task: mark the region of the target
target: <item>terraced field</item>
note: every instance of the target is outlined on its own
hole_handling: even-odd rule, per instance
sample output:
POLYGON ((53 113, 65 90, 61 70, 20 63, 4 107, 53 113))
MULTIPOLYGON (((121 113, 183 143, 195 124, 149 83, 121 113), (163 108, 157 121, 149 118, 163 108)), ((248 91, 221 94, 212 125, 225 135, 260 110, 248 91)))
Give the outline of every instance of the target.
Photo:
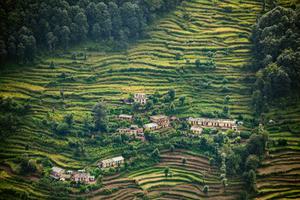
POLYGON ((299 136, 300 132, 299 128, 300 118, 300 109, 299 102, 295 102, 284 109, 277 108, 271 110, 267 117, 270 120, 275 121, 267 126, 270 132, 270 143, 276 142, 276 144, 269 147, 269 155, 265 160, 262 167, 258 171, 259 178, 257 184, 259 195, 257 199, 265 200, 270 199, 300 199, 300 193, 300 140, 299 136), (287 141, 287 145, 279 145, 277 144, 280 139, 283 139, 287 141))
MULTIPOLYGON (((46 156, 59 165, 80 167, 86 164, 83 159, 79 163, 70 155, 66 141, 59 138, 41 125, 41 120, 50 118, 60 119, 67 113, 74 113, 76 121, 80 122, 85 113, 89 112, 94 104, 100 100, 106 101, 109 107, 124 106, 119 102, 123 97, 128 97, 129 93, 139 92, 152 93, 157 90, 163 93, 170 88, 176 89, 177 96, 186 95, 190 102, 183 111, 181 115, 188 116, 192 115, 197 116, 202 112, 222 111, 225 96, 230 95, 230 111, 233 117, 240 113, 246 117, 252 114, 249 107, 250 97, 250 87, 253 75, 245 70, 245 66, 248 62, 250 57, 250 44, 248 38, 251 31, 251 26, 255 21, 257 13, 262 9, 259 1, 243 1, 233 0, 224 2, 203 0, 194 0, 183 3, 174 13, 167 16, 155 25, 150 33, 150 38, 133 45, 128 51, 119 53, 104 53, 90 52, 87 61, 81 60, 73 61, 70 55, 66 55, 62 58, 49 58, 44 62, 35 66, 30 66, 22 68, 8 69, 1 74, 0 82, 1 86, 0 96, 14 97, 23 101, 28 100, 32 101, 33 110, 32 115, 23 121, 25 125, 20 134, 15 135, 9 138, 7 143, 1 147, 1 156, 5 158, 24 153, 40 156, 46 156), (198 70, 194 63, 196 59, 200 59, 203 64, 208 58, 207 54, 210 50, 215 52, 216 70, 198 70), (182 60, 174 59, 177 52, 182 54, 182 60), (55 69, 50 69, 49 65, 52 60, 56 64, 55 69), (64 91, 65 100, 61 101, 60 90, 64 91), (24 144, 29 144, 30 150, 24 150, 24 144), (201 87, 201 83, 210 83, 206 88, 201 87), (68 79, 61 79, 62 72, 66 75, 68 79), (189 15, 188 19, 183 18, 183 15, 189 15), (56 151, 61 148, 61 152, 56 151)), ((101 150, 97 152, 97 157, 113 152, 105 152, 101 150)), ((95 155, 89 156, 96 160, 95 155)), ((78 49, 73 51, 81 52, 78 49)))
POLYGON ((231 177, 229 180, 228 186, 224 188, 220 180, 220 173, 218 169, 210 165, 208 159, 202 156, 191 154, 191 152, 178 150, 174 152, 167 152, 162 155, 160 164, 155 166, 117 177, 106 177, 104 181, 104 188, 90 193, 84 196, 93 199, 133 199, 136 197, 147 197, 151 199, 197 199, 201 198, 210 199, 236 199, 243 185, 239 179, 231 177), (172 176, 165 177, 164 171, 165 167, 169 167, 172 176), (209 191, 207 194, 203 193, 204 184, 209 186, 209 191), (186 158, 187 162, 183 165, 182 158, 186 158), (103 194, 104 192, 110 190, 110 194, 103 194))
MULTIPOLYGON (((67 168, 78 169, 91 164, 104 157, 122 153, 122 148, 96 148, 86 147, 86 157, 75 157, 67 142, 71 140, 78 141, 80 138, 68 136, 67 140, 56 135, 48 128, 44 127, 42 121, 50 118, 58 120, 68 113, 74 114, 77 125, 83 120, 83 116, 91 111, 92 106, 99 100, 104 100, 110 109, 115 109, 126 106, 119 101, 134 92, 144 92, 150 94, 156 91, 165 92, 170 88, 175 88, 177 96, 185 95, 189 102, 182 110, 181 116, 197 116, 201 113, 207 113, 215 111, 223 112, 224 99, 228 94, 230 98, 229 104, 231 116, 235 117, 240 114, 246 118, 251 116, 252 112, 249 105, 251 100, 251 88, 254 78, 254 74, 247 71, 246 66, 251 58, 249 37, 251 32, 251 25, 255 23, 257 15, 261 10, 262 6, 260 0, 231 0, 221 1, 199 0, 185 1, 175 12, 166 16, 152 27, 148 38, 133 45, 126 51, 114 53, 88 52, 87 60, 72 60, 70 54, 55 58, 49 57, 39 64, 22 68, 10 68, 0 74, 0 96, 16 98, 21 101, 31 100, 32 113, 23 119, 23 125, 20 132, 8 138, 0 147, 0 153, 1 163, 12 166, 10 160, 18 155, 25 154, 36 157, 49 157, 54 164, 67 168), (217 68, 213 70, 199 69, 194 64, 197 58, 203 63, 209 60, 208 52, 215 52, 214 60, 217 68), (52 60, 55 65, 54 69, 48 68, 52 60), (63 89, 65 100, 62 101, 60 93, 63 89), (175 59, 177 53, 182 55, 180 59, 175 59)), ((151 198, 170 199, 178 198, 197 199, 205 196, 202 191, 203 186, 202 181, 211 186, 207 198, 212 199, 234 199, 238 193, 241 184, 238 179, 232 178, 225 192, 218 179, 219 171, 213 167, 209 170, 207 161, 203 158, 190 157, 185 170, 179 162, 179 158, 166 154, 160 165, 141 171, 130 173, 128 177, 105 180, 104 185, 109 188, 119 188, 110 195, 104 195, 103 190, 93 192, 88 196, 99 199, 131 199, 136 196, 145 194, 151 198), (173 178, 165 178, 161 172, 166 165, 173 171, 173 178)), ((4 174, 5 170, 1 174, 1 181, 5 183, 5 188, 14 188, 31 193, 35 197, 40 198, 49 193, 42 190, 33 189, 31 182, 19 184, 18 177, 4 174)), ((83 47, 72 49, 77 52, 84 52, 83 47)))

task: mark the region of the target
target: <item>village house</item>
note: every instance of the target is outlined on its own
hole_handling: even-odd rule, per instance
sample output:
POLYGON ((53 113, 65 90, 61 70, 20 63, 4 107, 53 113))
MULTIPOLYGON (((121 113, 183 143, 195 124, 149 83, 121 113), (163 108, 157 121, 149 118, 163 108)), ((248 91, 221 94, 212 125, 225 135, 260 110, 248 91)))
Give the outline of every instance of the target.
POLYGON ((57 167, 52 167, 51 175, 50 176, 57 180, 61 180, 62 179, 64 174, 65 174, 65 170, 61 168, 57 167))
POLYGON ((171 118, 170 116, 170 121, 175 122, 173 121, 178 121, 178 118, 176 116, 172 116, 171 118))
POLYGON ((116 157, 109 159, 104 160, 98 163, 98 167, 100 168, 104 168, 117 167, 124 163, 124 158, 121 156, 117 156, 119 157, 116 157))
POLYGON ((143 93, 137 93, 135 94, 134 95, 134 102, 139 103, 142 105, 145 105, 147 102, 147 95, 143 93))
POLYGON ((170 125, 170 121, 168 116, 162 115, 154 115, 156 116, 151 116, 150 119, 152 122, 158 124, 158 126, 160 126, 162 128, 168 127, 170 125))
POLYGON ((145 140, 146 142, 146 139, 144 133, 139 133, 135 135, 135 138, 140 140, 144 142, 145 140))
POLYGON ((57 180, 64 181, 73 181, 77 183, 83 183, 87 184, 88 183, 92 183, 95 181, 95 177, 90 175, 90 174, 85 172, 85 170, 79 170, 76 172, 69 170, 65 171, 64 169, 57 167, 52 167, 51 176, 52 177, 57 180))
POLYGON ((130 128, 122 128, 118 129, 118 132, 122 134, 125 134, 133 136, 137 139, 139 139, 143 141, 145 141, 144 132, 143 134, 144 130, 143 128, 140 128, 136 125, 131 125, 130 128))
POLYGON ((141 133, 143 133, 143 128, 140 128, 136 125, 131 125, 130 128, 120 128, 117 130, 120 134, 121 133, 132 135, 135 135, 141 133))
POLYGON ((76 182, 77 183, 83 183, 88 184, 94 182, 95 182, 95 177, 90 175, 89 173, 83 172, 78 172, 80 171, 73 173, 72 177, 72 181, 76 182))
POLYGON ((219 119, 201 118, 193 118, 191 117, 187 119, 188 123, 193 126, 199 126, 203 128, 219 128, 223 130, 231 129, 236 130, 237 130, 237 127, 236 120, 223 119, 219 119))
POLYGON ((151 131, 159 129, 159 125, 156 123, 148 123, 150 124, 145 124, 144 127, 145 130, 150 131, 151 131))
POLYGON ((201 134, 203 130, 204 129, 198 126, 192 126, 190 130, 191 130, 192 133, 197 134, 201 134))
POLYGON ((118 119, 123 120, 132 121, 133 120, 133 116, 132 115, 120 114, 118 117, 118 119))

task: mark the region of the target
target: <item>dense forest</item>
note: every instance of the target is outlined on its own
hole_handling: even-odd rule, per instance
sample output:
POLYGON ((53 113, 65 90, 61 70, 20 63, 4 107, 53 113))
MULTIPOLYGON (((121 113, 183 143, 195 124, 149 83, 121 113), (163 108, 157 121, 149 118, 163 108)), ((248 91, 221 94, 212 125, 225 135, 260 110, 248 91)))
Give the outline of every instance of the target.
POLYGON ((40 50, 46 49, 52 51, 58 48, 67 49, 70 44, 76 44, 88 40, 92 40, 97 41, 102 40, 119 41, 117 48, 125 48, 129 39, 130 40, 142 37, 147 26, 150 23, 159 15, 176 7, 182 0, 103 0, 99 1, 91 0, 82 0, 78 1, 70 0, 53 0, 41 1, 42 0, 13 1, 5 0, 0 2, 0 15, 1 19, 0 30, 0 62, 17 59, 20 62, 29 62, 33 60, 40 50))
POLYGON ((258 21, 254 26, 252 38, 254 44, 253 48, 254 56, 253 68, 257 72, 256 76, 255 91, 253 95, 257 113, 263 112, 266 107, 266 103, 275 98, 287 96, 289 94, 293 91, 299 90, 300 86, 300 9, 290 8, 285 8, 278 6, 260 17, 258 21))

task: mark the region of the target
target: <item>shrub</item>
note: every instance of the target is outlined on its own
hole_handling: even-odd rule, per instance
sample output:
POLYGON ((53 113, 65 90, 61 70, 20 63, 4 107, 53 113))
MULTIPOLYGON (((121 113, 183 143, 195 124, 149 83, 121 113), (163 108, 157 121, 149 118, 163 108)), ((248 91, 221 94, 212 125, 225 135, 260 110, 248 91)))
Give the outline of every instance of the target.
POLYGON ((228 6, 227 6, 223 8, 224 12, 229 13, 233 12, 232 11, 232 7, 228 6))
POLYGON ((251 135, 251 132, 249 131, 241 131, 240 133, 240 137, 243 139, 249 139, 251 135))
POLYGON ((288 143, 286 139, 280 139, 277 141, 278 145, 279 146, 286 146, 288 143))
POLYGON ((209 190, 209 186, 207 185, 205 185, 203 189, 203 193, 208 194, 209 190))
POLYGON ((182 57, 182 53, 176 53, 175 55, 175 59, 178 60, 180 60, 182 57))
POLYGON ((69 132, 69 125, 67 123, 63 122, 59 124, 58 124, 55 130, 56 130, 56 133, 63 135, 70 133, 69 132))
POLYGON ((249 155, 247 159, 246 158, 246 163, 245 165, 247 170, 253 170, 255 171, 259 165, 259 161, 260 162, 258 157, 255 155, 249 155))

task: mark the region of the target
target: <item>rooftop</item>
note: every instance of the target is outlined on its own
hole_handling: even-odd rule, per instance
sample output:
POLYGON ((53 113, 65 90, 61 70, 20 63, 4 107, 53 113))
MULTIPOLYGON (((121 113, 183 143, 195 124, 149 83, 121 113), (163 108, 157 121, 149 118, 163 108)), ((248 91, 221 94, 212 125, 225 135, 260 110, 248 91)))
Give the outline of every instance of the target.
POLYGON ((197 126, 193 126, 192 125, 191 130, 200 131, 204 130, 203 129, 203 128, 197 126))
POLYGON ((119 157, 109 158, 111 159, 102 160, 101 163, 107 163, 118 162, 124 160, 123 156, 117 156, 119 157))
POLYGON ((149 118, 156 120, 167 118, 167 116, 163 115, 154 115, 156 116, 152 116, 149 118))
POLYGON ((52 167, 52 171, 57 173, 61 173, 64 172, 64 169, 57 167, 52 167))
POLYGON ((134 93, 134 98, 147 98, 147 95, 144 93, 136 93, 135 95, 134 93))
POLYGON ((145 124, 144 127, 147 128, 157 127, 159 125, 155 123, 148 123, 150 124, 145 124))
POLYGON ((222 119, 206 118, 196 118, 190 117, 189 116, 188 121, 204 121, 215 122, 230 123, 236 123, 236 120, 226 119, 222 119))
POLYGON ((126 118, 132 118, 132 115, 122 114, 120 114, 119 117, 126 118))

